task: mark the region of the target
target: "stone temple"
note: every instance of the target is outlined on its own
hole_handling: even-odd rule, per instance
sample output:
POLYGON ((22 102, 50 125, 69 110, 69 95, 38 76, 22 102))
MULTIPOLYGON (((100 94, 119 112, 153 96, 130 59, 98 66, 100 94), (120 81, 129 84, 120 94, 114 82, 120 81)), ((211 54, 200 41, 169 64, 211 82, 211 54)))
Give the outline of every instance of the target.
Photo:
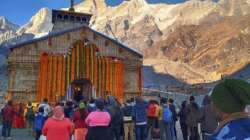
POLYGON ((52 32, 45 36, 31 40, 26 41, 9 47, 11 52, 8 57, 8 74, 9 78, 7 94, 7 98, 17 102, 40 101, 44 98, 48 98, 49 102, 54 102, 65 99, 73 99, 97 97, 106 97, 110 95, 116 96, 120 101, 124 101, 126 98, 138 96, 142 93, 142 60, 143 56, 138 52, 124 45, 118 41, 99 32, 92 29, 89 25, 91 18, 91 14, 82 13, 78 13, 71 9, 70 11, 54 10, 52 12, 52 16, 53 28, 52 32))

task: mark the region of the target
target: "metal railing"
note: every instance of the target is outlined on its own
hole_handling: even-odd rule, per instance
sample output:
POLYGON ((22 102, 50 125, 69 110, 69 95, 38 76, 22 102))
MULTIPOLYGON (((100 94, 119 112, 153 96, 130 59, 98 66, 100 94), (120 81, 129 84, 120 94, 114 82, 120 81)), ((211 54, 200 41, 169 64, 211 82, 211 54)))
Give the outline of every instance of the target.
MULTIPOLYGON (((175 104, 179 107, 180 107, 182 102, 184 101, 188 101, 190 96, 192 96, 189 94, 175 92, 171 92, 158 89, 150 88, 143 88, 143 96, 147 98, 151 98, 149 97, 160 99, 160 97, 171 98, 175 101, 175 104)), ((195 96, 196 100, 196 101, 200 106, 205 95, 192 95, 194 96, 195 96)))

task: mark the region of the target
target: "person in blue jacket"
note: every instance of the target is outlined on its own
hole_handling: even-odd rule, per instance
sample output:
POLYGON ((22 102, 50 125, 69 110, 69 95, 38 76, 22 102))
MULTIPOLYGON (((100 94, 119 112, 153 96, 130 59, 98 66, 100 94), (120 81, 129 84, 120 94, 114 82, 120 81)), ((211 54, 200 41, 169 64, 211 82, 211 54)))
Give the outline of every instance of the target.
POLYGON ((249 114, 244 111, 246 106, 246 105, 250 104, 250 84, 242 80, 236 79, 227 79, 216 85, 212 93, 211 97, 213 105, 213 109, 216 115, 220 122, 218 127, 212 135, 211 134, 210 140, 250 140, 250 119, 249 114))
POLYGON ((42 130, 45 122, 47 118, 46 114, 44 112, 44 108, 42 107, 41 106, 38 110, 38 111, 35 115, 33 126, 33 128, 36 133, 36 138, 34 139, 38 140, 39 140, 39 139, 42 134, 42 130))
POLYGON ((135 128, 136 140, 146 140, 147 138, 147 114, 146 110, 147 108, 147 104, 141 97, 137 97, 136 100, 135 107, 134 105, 132 113, 133 119, 135 122, 135 128))

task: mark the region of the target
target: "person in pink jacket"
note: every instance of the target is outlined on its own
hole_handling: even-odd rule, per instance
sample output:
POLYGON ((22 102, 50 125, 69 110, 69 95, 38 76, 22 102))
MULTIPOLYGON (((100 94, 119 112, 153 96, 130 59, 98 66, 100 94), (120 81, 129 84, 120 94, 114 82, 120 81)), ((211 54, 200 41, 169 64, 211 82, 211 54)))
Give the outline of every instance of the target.
POLYGON ((73 125, 71 121, 67 118, 64 117, 64 111, 62 107, 60 106, 56 106, 53 111, 53 116, 46 121, 42 131, 44 136, 46 136, 47 140, 70 140, 71 135, 73 132, 73 125))
POLYGON ((85 121, 88 126, 88 131, 86 140, 103 140, 104 138, 108 140, 112 140, 113 139, 111 133, 109 126, 111 119, 111 118, 110 114, 106 111, 104 111, 104 102, 102 99, 98 99, 96 102, 97 111, 91 112, 88 116, 85 121))

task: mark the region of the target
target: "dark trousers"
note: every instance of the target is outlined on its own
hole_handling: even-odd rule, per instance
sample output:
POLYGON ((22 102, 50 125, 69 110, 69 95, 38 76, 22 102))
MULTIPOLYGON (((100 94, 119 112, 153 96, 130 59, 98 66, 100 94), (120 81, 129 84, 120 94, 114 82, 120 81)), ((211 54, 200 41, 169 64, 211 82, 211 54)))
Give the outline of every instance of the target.
POLYGON ((147 123, 147 127, 146 134, 147 132, 147 137, 149 137, 149 134, 150 136, 152 130, 154 129, 152 128, 158 128, 158 121, 157 117, 148 117, 147 123))
POLYGON ((199 140, 200 138, 199 139, 198 127, 189 127, 190 134, 189 139, 190 140, 199 140))
POLYGON ((112 136, 111 129, 109 127, 105 127, 100 126, 96 127, 89 127, 88 130, 86 138, 86 140, 105 140, 103 139, 108 140, 113 140, 114 138, 112 136))
POLYGON ((174 127, 174 123, 172 122, 173 123, 168 123, 164 122, 164 128, 166 139, 167 140, 176 140, 175 132, 174 127))
POLYGON ((175 137, 177 140, 177 133, 176 126, 176 122, 175 120, 173 124, 175 137))
POLYGON ((111 129, 112 133, 112 137, 116 140, 121 140, 122 132, 121 133, 122 128, 120 127, 115 127, 111 129))
POLYGON ((147 140, 147 132, 146 128, 147 130, 147 125, 137 125, 135 126, 136 140, 147 140))
POLYGON ((188 140, 188 128, 186 124, 182 123, 180 123, 182 133, 183 137, 184 140, 188 140))
POLYGON ((11 132, 12 122, 10 121, 3 121, 2 134, 3 137, 10 137, 11 132))
POLYGON ((165 121, 161 120, 159 122, 160 132, 161 137, 160 135, 161 139, 161 140, 165 140, 165 136, 164 138, 165 134, 164 127, 164 122, 165 121))
POLYGON ((41 130, 36 130, 36 138, 34 139, 39 140, 40 136, 41 136, 42 132, 41 130))
POLYGON ((147 129, 154 128, 158 128, 158 121, 157 117, 148 117, 147 125, 147 129))

